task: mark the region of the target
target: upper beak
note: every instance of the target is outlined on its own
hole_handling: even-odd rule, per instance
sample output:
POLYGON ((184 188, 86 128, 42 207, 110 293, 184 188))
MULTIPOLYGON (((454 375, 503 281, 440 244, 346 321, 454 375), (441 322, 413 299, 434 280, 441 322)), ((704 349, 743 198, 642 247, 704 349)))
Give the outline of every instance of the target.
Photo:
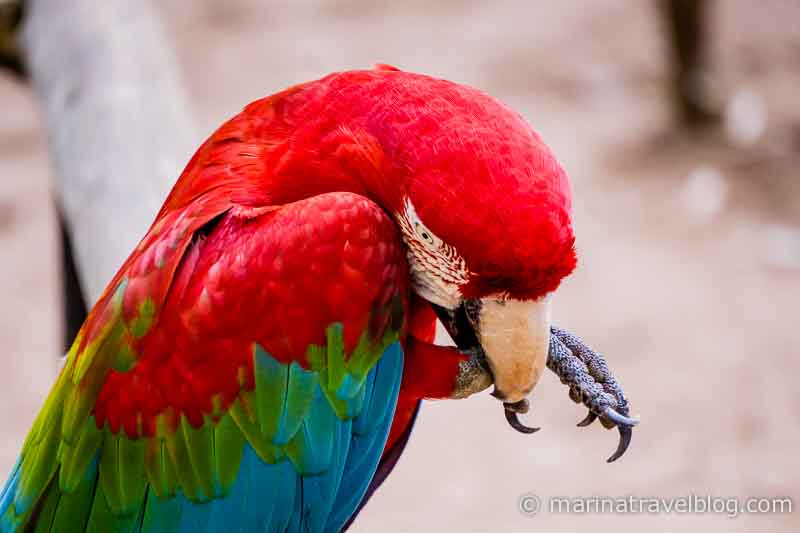
POLYGON ((494 377, 495 388, 492 394, 505 403, 515 403, 527 397, 537 383, 546 365, 549 348, 550 322, 550 307, 549 296, 533 301, 483 299, 475 328, 479 342, 483 349, 494 377))
POLYGON ((436 309, 439 317, 460 349, 480 348, 484 354, 494 380, 495 388, 492 394, 507 404, 518 402, 528 396, 538 381, 546 364, 549 348, 550 324, 550 298, 546 296, 535 301, 501 300, 490 298, 464 301, 456 310, 436 309))

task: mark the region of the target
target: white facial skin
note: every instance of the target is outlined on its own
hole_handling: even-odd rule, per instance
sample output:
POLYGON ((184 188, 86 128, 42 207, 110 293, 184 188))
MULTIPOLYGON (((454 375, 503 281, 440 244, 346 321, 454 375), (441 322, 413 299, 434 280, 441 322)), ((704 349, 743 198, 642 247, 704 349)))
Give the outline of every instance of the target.
POLYGON ((464 260, 453 247, 444 242, 420 221, 412 202, 407 198, 404 211, 397 217, 408 251, 407 255, 410 267, 413 288, 418 295, 428 301, 449 309, 455 308, 461 301, 460 287, 468 282, 469 274, 464 260))
MULTIPOLYGON (((496 296, 482 299, 477 331, 479 341, 485 353, 494 377, 495 395, 505 402, 511 403, 521 400, 529 394, 540 378, 548 356, 550 328, 550 297, 546 296, 534 301, 520 301, 496 296)), ((469 276, 465 261, 456 250, 430 231, 420 219, 411 201, 407 199, 404 212, 397 216, 407 247, 413 288, 417 294, 428 301, 448 309, 454 309, 463 302, 460 287, 468 282, 469 276)))

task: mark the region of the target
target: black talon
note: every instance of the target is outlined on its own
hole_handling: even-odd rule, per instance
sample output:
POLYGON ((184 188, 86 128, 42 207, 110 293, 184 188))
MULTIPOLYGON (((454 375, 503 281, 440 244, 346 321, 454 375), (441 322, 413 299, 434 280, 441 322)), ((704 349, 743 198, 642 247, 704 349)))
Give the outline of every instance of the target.
POLYGON ((504 409, 506 419, 511 427, 517 431, 521 433, 527 434, 531 434, 537 432, 542 428, 536 427, 530 427, 525 425, 519 420, 517 412, 509 409, 504 409))
POLYGON ((632 427, 638 424, 639 420, 628 417, 619 413, 615 410, 610 407, 605 410, 603 414, 604 417, 610 420, 620 427, 625 426, 632 427))
POLYGON ((529 401, 527 399, 523 399, 516 402, 510 403, 503 402, 505 403, 503 405, 506 410, 511 411, 518 414, 525 414, 529 411, 530 405, 529 401))
POLYGON ((577 427, 585 427, 590 425, 591 424, 598 418, 596 414, 590 411, 589 412, 585 418, 577 424, 577 427))
POLYGON ((610 463, 616 460, 624 454, 630 444, 632 436, 632 429, 639 421, 621 414, 609 406, 603 414, 603 419, 609 420, 616 425, 620 434, 620 438, 617 449, 612 456, 607 459, 607 462, 610 463))
POLYGON ((632 427, 627 425, 618 425, 618 429, 620 434, 620 438, 617 449, 612 456, 607 459, 607 464, 615 461, 623 455, 627 449, 631 441, 632 433, 632 427))

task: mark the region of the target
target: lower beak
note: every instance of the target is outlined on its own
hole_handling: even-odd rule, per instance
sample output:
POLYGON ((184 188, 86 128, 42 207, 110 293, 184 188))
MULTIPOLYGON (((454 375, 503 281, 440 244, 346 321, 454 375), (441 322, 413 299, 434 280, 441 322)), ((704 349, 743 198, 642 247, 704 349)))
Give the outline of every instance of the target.
POLYGON ((532 301, 502 300, 487 298, 476 300, 467 300, 458 308, 451 311, 435 306, 440 319, 461 350, 480 348, 493 375, 495 388, 492 394, 507 404, 519 402, 529 395, 538 381, 546 364, 549 348, 550 324, 550 302, 548 296, 532 301))

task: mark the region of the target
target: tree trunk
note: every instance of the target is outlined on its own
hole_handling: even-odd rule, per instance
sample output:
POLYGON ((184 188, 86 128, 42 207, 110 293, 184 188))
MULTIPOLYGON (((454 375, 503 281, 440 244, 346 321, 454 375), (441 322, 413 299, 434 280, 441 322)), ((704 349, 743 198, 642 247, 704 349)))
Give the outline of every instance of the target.
MULTIPOLYGON (((71 243, 79 282, 88 303, 93 303, 146 231, 161 204, 191 154, 194 141, 185 99, 179 80, 175 59, 157 15, 149 0, 28 0, 21 37, 26 67, 39 98, 54 166, 56 199, 71 243)), ((67 298, 75 298, 75 290, 68 287, 67 298)))

